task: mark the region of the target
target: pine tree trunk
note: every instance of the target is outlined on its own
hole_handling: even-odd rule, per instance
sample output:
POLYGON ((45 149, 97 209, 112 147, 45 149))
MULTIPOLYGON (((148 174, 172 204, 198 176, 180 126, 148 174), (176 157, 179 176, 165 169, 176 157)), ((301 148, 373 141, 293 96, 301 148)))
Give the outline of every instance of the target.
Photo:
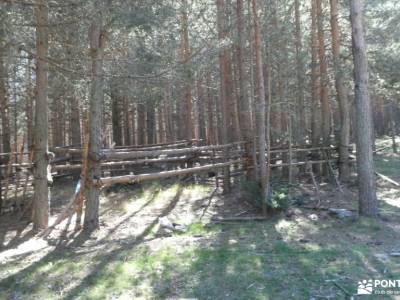
POLYGON ((305 109, 304 86, 304 76, 305 70, 304 70, 302 37, 301 22, 300 4, 299 0, 295 0, 295 45, 296 49, 297 83, 297 103, 296 107, 297 113, 297 120, 295 128, 298 128, 294 133, 296 137, 296 143, 299 145, 304 145, 305 143, 307 128, 307 124, 305 114, 305 109))
POLYGON ((266 203, 268 195, 269 183, 266 158, 266 106, 265 95, 264 76, 263 72, 261 35, 258 18, 257 5, 256 0, 252 0, 253 21, 254 31, 254 47, 256 59, 256 71, 257 93, 258 101, 256 102, 256 106, 258 117, 258 122, 257 126, 258 130, 259 144, 258 146, 259 154, 260 181, 262 197, 262 209, 264 216, 267 212, 267 208, 266 203))
POLYGON ((25 111, 26 117, 26 121, 27 143, 27 147, 28 151, 31 151, 33 146, 33 135, 34 137, 33 130, 34 132, 33 123, 33 119, 34 115, 33 111, 34 107, 34 97, 32 83, 31 64, 31 60, 28 60, 27 64, 27 68, 26 72, 28 81, 27 83, 26 98, 27 96, 25 111))
POLYGON ((188 29, 188 14, 187 16, 188 5, 187 0, 182 0, 181 31, 181 37, 182 41, 181 50, 181 55, 182 61, 184 65, 184 71, 185 75, 184 80, 184 103, 183 107, 184 119, 185 139, 191 140, 193 138, 194 130, 192 115, 192 91, 191 84, 192 76, 190 68, 187 64, 190 58, 191 53, 190 49, 188 29))
POLYGON ((145 124, 146 120, 146 114, 145 105, 142 103, 138 103, 137 106, 137 119, 138 139, 138 145, 144 145, 146 140, 146 128, 145 124))
POLYGON ((214 97, 213 92, 211 87, 212 81, 210 72, 208 72, 207 75, 206 79, 207 85, 207 144, 209 145, 213 145, 217 143, 216 138, 215 114, 214 99, 214 97))
MULTIPOLYGON (((2 45, 0 45, 0 113, 2 129, 2 150, 5 154, 11 152, 11 134, 10 129, 9 108, 9 101, 6 88, 7 71, 4 62, 4 58, 2 45)), ((9 157, 4 157, 3 163, 7 163, 9 157)))
POLYGON ((116 145, 117 146, 121 146, 123 145, 122 138, 122 126, 121 121, 122 123, 122 117, 120 103, 120 99, 118 95, 114 92, 115 93, 111 93, 111 98, 112 104, 111 102, 112 112, 112 125, 113 141, 116 145))
POLYGON ((351 17, 354 63, 355 96, 356 108, 357 158, 358 181, 359 191, 359 210, 361 215, 372 217, 377 217, 378 212, 378 208, 376 192, 375 167, 374 167, 371 132, 373 132, 371 104, 368 91, 369 79, 367 58, 363 24, 363 0, 351 0, 351 17))
MULTIPOLYGON (((2 38, 5 34, 5 11, 0 14, 0 51, 0 108, 1 128, 2 126, 1 135, 0 148, 2 152, 7 153, 11 152, 11 139, 9 109, 9 100, 7 92, 7 82, 8 74, 5 62, 6 53, 5 44, 2 38)), ((2 163, 7 164, 9 157, 5 156, 2 163)))
POLYGON ((99 198, 100 190, 92 184, 92 181, 99 179, 101 175, 100 162, 100 156, 102 136, 102 118, 104 97, 103 86, 103 67, 104 33, 102 27, 102 17, 100 12, 96 19, 92 23, 89 30, 89 34, 91 61, 91 86, 89 108, 89 131, 88 170, 87 183, 85 183, 86 193, 86 207, 84 221, 84 230, 91 231, 98 228, 99 224, 99 198))
POLYGON ((201 76, 197 81, 197 86, 198 96, 197 100, 198 118, 199 138, 204 143, 206 138, 206 134, 205 113, 205 107, 206 105, 204 92, 203 85, 203 79, 201 76))
POLYGON ((316 13, 316 0, 311 0, 312 4, 311 15, 312 22, 311 29, 311 95, 312 101, 311 105, 312 115, 312 142, 313 146, 317 146, 320 142, 320 128, 319 123, 321 118, 320 114, 320 110, 319 91, 320 89, 318 77, 319 77, 318 66, 318 41, 317 36, 316 13))
POLYGON ((81 143, 81 132, 80 111, 79 102, 74 92, 73 91, 70 100, 71 109, 70 116, 70 133, 71 141, 72 145, 80 145, 81 143))
POLYGON ((340 30, 338 20, 339 13, 338 12, 338 0, 330 0, 331 12, 331 21, 332 43, 332 51, 334 64, 335 78, 335 83, 337 95, 337 100, 339 104, 340 112, 340 137, 339 154, 340 158, 339 165, 340 181, 347 182, 350 177, 349 152, 350 134, 350 120, 349 107, 347 95, 347 91, 344 80, 344 76, 340 60, 340 30))
POLYGON ((129 97, 125 96, 123 98, 123 107, 124 127, 124 145, 127 146, 131 145, 131 129, 130 124, 131 126, 130 119, 130 114, 128 98, 129 97))
MULTIPOLYGON (((230 141, 230 137, 232 136, 230 117, 229 101, 230 91, 229 92, 230 82, 229 75, 228 73, 230 69, 228 65, 229 63, 229 52, 225 49, 220 50, 219 59, 220 72, 221 84, 221 119, 222 123, 221 132, 221 143, 226 144, 230 141)), ((224 41, 227 36, 226 20, 225 7, 225 0, 216 0, 217 10, 217 17, 218 37, 220 42, 224 42, 224 41)), ((230 172, 227 166, 224 170, 224 178, 223 180, 224 192, 227 193, 230 191, 230 172)), ((225 160, 227 160, 229 154, 226 149, 224 152, 225 160)))
POLYGON ((147 134, 147 144, 154 144, 155 142, 156 134, 155 136, 156 130, 155 115, 155 111, 154 104, 150 103, 148 103, 146 112, 147 112, 146 120, 147 134))
MULTIPOLYGON (((238 73, 239 89, 239 117, 241 129, 241 135, 246 142, 245 147, 245 152, 247 167, 249 167, 251 163, 251 146, 252 136, 251 112, 250 99, 248 95, 247 85, 248 79, 245 69, 245 31, 244 8, 244 0, 237 0, 237 21, 238 31, 237 54, 238 73)), ((249 171, 246 176, 250 177, 251 173, 249 171)))
POLYGON ((330 144, 331 120, 331 111, 329 99, 329 86, 327 70, 328 66, 327 65, 325 50, 325 41, 323 21, 324 19, 322 4, 322 0, 316 0, 318 37, 319 51, 320 80, 320 96, 322 116, 322 136, 324 145, 330 144))
POLYGON ((48 49, 48 31, 47 27, 48 15, 47 3, 43 0, 38 0, 36 8, 36 23, 37 21, 36 38, 37 58, 36 65, 36 94, 35 117, 34 140, 34 189, 33 212, 33 223, 36 230, 46 229, 48 227, 49 213, 49 205, 48 173, 48 164, 49 160, 48 153, 48 119, 47 108, 48 68, 46 60, 48 49))

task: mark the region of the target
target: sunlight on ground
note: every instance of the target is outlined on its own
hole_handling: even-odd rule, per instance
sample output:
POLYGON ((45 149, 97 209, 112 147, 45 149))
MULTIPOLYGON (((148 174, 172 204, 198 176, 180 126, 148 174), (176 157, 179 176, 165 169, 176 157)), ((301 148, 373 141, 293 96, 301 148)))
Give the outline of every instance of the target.
MULTIPOLYGON (((297 207, 295 216, 288 217, 284 213, 271 217, 267 222, 243 222, 224 224, 210 223, 210 217, 218 214, 220 208, 224 208, 230 198, 222 195, 210 185, 155 184, 126 186, 101 193, 101 226, 99 231, 89 237, 83 237, 82 241, 71 239, 61 251, 55 250, 54 242, 31 239, 11 249, 1 252, 0 257, 8 256, 7 260, 0 261, 0 299, 90 299, 155 299, 178 298, 224 299, 344 299, 355 293, 357 281, 367 278, 398 278, 400 274, 400 261, 387 253, 400 250, 400 239, 398 217, 400 210, 399 196, 400 190, 391 185, 379 183, 380 212, 383 217, 393 217, 393 222, 360 218, 356 221, 341 220, 330 217, 323 211, 303 210, 297 207), (158 218, 166 215, 171 221, 187 225, 187 231, 183 233, 175 232, 167 236, 159 236, 158 231, 158 218), (319 218, 310 218, 315 213, 319 218)), ((396 174, 398 158, 393 156, 379 156, 377 160, 381 171, 396 174)), ((228 208, 230 214, 242 213, 243 209, 232 205, 228 208)), ((329 205, 344 204, 331 196, 329 205)), ((355 207, 357 203, 347 203, 349 207, 355 207)))

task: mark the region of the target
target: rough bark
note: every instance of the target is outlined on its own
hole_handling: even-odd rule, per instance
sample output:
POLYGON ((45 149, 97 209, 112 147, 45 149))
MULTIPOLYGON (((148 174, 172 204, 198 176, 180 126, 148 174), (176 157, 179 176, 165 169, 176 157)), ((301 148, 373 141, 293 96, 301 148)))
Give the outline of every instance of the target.
POLYGON ((117 96, 115 92, 114 91, 111 95, 112 124, 113 142, 114 142, 116 146, 121 146, 123 145, 122 138, 122 125, 121 123, 122 119, 120 98, 117 96))
POLYGON ((131 145, 131 130, 130 113, 128 97, 124 95, 123 100, 123 119, 124 125, 123 129, 124 135, 124 145, 127 146, 131 145))
POLYGON ((332 49, 335 77, 335 84, 340 113, 340 130, 339 155, 340 159, 339 168, 340 177, 341 181, 346 182, 349 180, 350 176, 349 153, 350 133, 350 120, 349 105, 347 95, 347 89, 344 80, 343 71, 341 66, 340 55, 341 52, 340 47, 340 29, 338 19, 339 14, 338 11, 338 0, 330 0, 331 12, 331 22, 332 44, 332 49))
MULTIPOLYGON (((222 123, 221 132, 221 141, 224 145, 231 141, 230 137, 232 133, 230 123, 229 102, 230 92, 229 88, 230 86, 229 65, 229 54, 227 49, 221 49, 219 55, 219 61, 221 84, 220 90, 221 108, 221 119, 222 123)), ((225 0, 216 0, 217 12, 217 18, 218 38, 221 44, 224 43, 227 36, 226 20, 225 7, 225 0)), ((230 191, 230 175, 229 168, 224 168, 224 177, 223 181, 224 191, 226 193, 230 191)), ((228 159, 228 151, 225 152, 226 159, 228 159)))
POLYGON ((48 227, 49 213, 49 206, 48 171, 48 164, 49 160, 48 153, 48 125, 47 102, 48 74, 48 68, 46 60, 48 49, 48 31, 47 27, 48 15, 47 3, 43 0, 39 0, 35 8, 37 25, 36 30, 36 46, 37 50, 36 67, 36 103, 35 107, 34 150, 34 189, 33 212, 33 223, 36 230, 46 229, 48 227))
POLYGON ((311 101, 312 125, 311 123, 312 137, 312 144, 315 146, 319 144, 320 140, 320 128, 319 124, 320 120, 320 110, 319 91, 320 89, 318 77, 319 77, 318 66, 318 44, 317 33, 316 10, 316 0, 311 0, 312 4, 311 15, 312 24, 311 25, 311 101))
POLYGON ((299 0, 295 0, 295 39, 296 55, 296 59, 297 91, 297 103, 296 107, 297 113, 297 121, 295 125, 296 130, 294 133, 296 137, 296 143, 300 145, 306 144, 305 143, 306 134, 307 130, 307 126, 305 114, 305 109, 304 86, 304 72, 305 74, 304 66, 303 53, 302 34, 301 21, 300 2, 299 0))
POLYGON ((138 103, 137 106, 137 131, 138 129, 137 138, 138 136, 137 144, 140 145, 145 145, 146 143, 146 114, 145 105, 142 103, 138 103))
POLYGON ((320 82, 320 95, 322 118, 322 138, 324 144, 330 144, 331 122, 331 110, 329 98, 329 86, 327 70, 328 67, 326 57, 324 27, 323 19, 324 19, 322 4, 322 0, 316 0, 317 20, 318 36, 319 52, 318 50, 319 56, 320 82))
POLYGON ((266 203, 268 195, 268 190, 269 182, 266 161, 266 116, 265 93, 264 79, 262 57, 262 52, 261 35, 258 18, 257 5, 257 0, 252 0, 253 21, 254 31, 254 43, 256 72, 257 92, 258 101, 256 103, 258 118, 258 123, 257 125, 259 142, 258 146, 259 150, 260 177, 260 181, 262 196, 262 208, 264 216, 267 212, 267 208, 266 203))
POLYGON ((102 16, 100 11, 99 14, 92 23, 89 30, 89 34, 91 61, 91 86, 89 108, 89 132, 88 177, 88 184, 85 184, 86 194, 86 207, 84 221, 84 229, 90 231, 98 228, 99 222, 99 196, 100 192, 98 188, 91 184, 92 180, 97 180, 101 175, 100 160, 102 125, 102 117, 104 97, 103 86, 103 55, 105 39, 102 24, 102 16))
POLYGON ((189 41, 188 26, 188 16, 187 12, 188 6, 187 0, 182 0, 181 23, 181 58, 184 65, 184 72, 185 76, 184 81, 184 112, 184 119, 183 117, 184 122, 185 134, 184 138, 189 139, 193 139, 194 130, 192 114, 192 89, 191 85, 192 73, 188 64, 187 64, 190 58, 191 53, 189 41))
MULTIPOLYGON (((238 31, 237 54, 238 73, 239 89, 239 117, 241 129, 241 135, 244 141, 248 142, 245 147, 246 157, 248 157, 247 162, 249 165, 251 162, 251 146, 250 142, 252 138, 251 135, 252 130, 251 117, 251 110, 250 101, 247 88, 248 80, 245 68, 245 31, 244 8, 244 0, 237 0, 237 21, 238 31)), ((250 176, 250 172, 246 175, 250 176)))
MULTIPOLYGON (((0 46, 0 113, 2 129, 1 134, 2 132, 2 152, 7 153, 11 152, 11 140, 10 129, 9 108, 9 101, 6 88, 6 82, 7 74, 4 62, 4 55, 3 53, 4 49, 0 46)), ((6 157, 4 163, 7 163, 7 159, 6 157)))
POLYGON ((34 112, 33 114, 34 104, 34 98, 32 82, 31 65, 31 60, 29 59, 27 63, 26 73, 28 82, 27 81, 26 98, 26 104, 25 109, 26 121, 27 143, 27 147, 28 151, 31 151, 33 146, 33 138, 34 134, 33 133, 34 129, 33 124, 34 112))
MULTIPOLYGON (((6 53, 5 44, 2 39, 3 36, 5 36, 5 16, 3 12, 0 12, 0 49, 0 108, 1 128, 2 126, 1 135, 1 143, 0 148, 2 152, 7 153, 11 152, 11 140, 9 108, 9 100, 7 92, 7 84, 6 86, 8 76, 6 67, 5 62, 6 53)), ((9 158, 4 157, 3 163, 7 163, 9 158)))
POLYGON ((368 65, 363 23, 363 0, 351 0, 350 4, 351 8, 351 18, 354 64, 355 97, 356 107, 356 123, 357 145, 357 165, 358 175, 359 197, 359 210, 361 215, 372 217, 376 217, 378 213, 378 209, 376 192, 375 169, 374 165, 371 133, 373 129, 371 104, 369 96, 368 87, 369 82, 368 65))

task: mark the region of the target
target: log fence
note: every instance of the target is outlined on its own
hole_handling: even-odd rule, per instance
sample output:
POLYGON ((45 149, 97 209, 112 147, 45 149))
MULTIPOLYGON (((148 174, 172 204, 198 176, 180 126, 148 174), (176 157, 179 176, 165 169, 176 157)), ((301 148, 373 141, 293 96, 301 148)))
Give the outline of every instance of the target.
MULTIPOLYGON (((123 146, 110 149, 102 149, 101 153, 95 153, 101 160, 102 177, 92 183, 99 187, 106 187, 116 184, 122 184, 135 183, 196 174, 213 171, 217 173, 215 177, 217 185, 223 170, 231 170, 233 175, 239 176, 248 170, 257 167, 248 163, 258 157, 258 152, 253 151, 252 157, 245 157, 246 142, 236 142, 231 144, 198 146, 201 141, 195 140, 159 144, 135 146, 123 146)), ((0 153, 0 210, 15 206, 25 200, 30 193, 33 181, 32 171, 34 166, 31 161, 31 153, 22 152, 0 153)), ((270 147, 270 159, 266 158, 270 168, 278 168, 307 166, 315 164, 327 164, 332 172, 333 164, 337 163, 338 147, 322 147, 300 146, 282 147, 270 147), (313 159, 313 153, 318 153, 325 159, 313 159), (285 154, 290 157, 289 161, 284 159, 285 154), (299 158, 306 158, 300 162, 299 158)), ((54 178, 74 175, 79 177, 82 167, 82 154, 84 150, 78 144, 73 146, 57 147, 50 150, 56 155, 50 162, 51 168, 51 174, 54 178)))

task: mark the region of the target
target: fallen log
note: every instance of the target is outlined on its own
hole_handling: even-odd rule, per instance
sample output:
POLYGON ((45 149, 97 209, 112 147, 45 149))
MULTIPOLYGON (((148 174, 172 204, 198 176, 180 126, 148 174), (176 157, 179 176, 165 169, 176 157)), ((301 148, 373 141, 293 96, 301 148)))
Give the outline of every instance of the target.
POLYGON ((190 144, 188 143, 199 142, 203 140, 196 139, 192 139, 190 140, 181 140, 170 142, 161 143, 151 144, 138 145, 122 146, 116 146, 115 149, 124 148, 130 148, 135 149, 151 147, 166 146, 174 145, 179 144, 185 143, 190 144))
POLYGON ((385 181, 386 181, 398 187, 400 187, 400 183, 399 183, 384 175, 377 172, 375 172, 377 176, 378 176, 385 181))
POLYGON ((202 166, 184 169, 167 171, 157 173, 153 173, 136 175, 129 175, 113 177, 108 177, 93 181, 93 184, 97 186, 102 187, 110 186, 116 184, 136 183, 146 181, 159 179, 179 176, 189 174, 199 173, 210 170, 222 168, 241 162, 241 159, 236 161, 232 161, 223 163, 202 166))
MULTIPOLYGON (((101 167, 104 168, 108 168, 120 166, 138 165, 147 164, 165 163, 176 162, 185 162, 195 157, 193 156, 183 156, 181 157, 171 157, 167 158, 149 159, 143 159, 132 161, 107 162, 101 163, 101 167)), ((57 165, 52 167, 52 171, 78 170, 80 170, 82 166, 81 164, 77 164, 73 165, 57 165)))
POLYGON ((211 221, 214 222, 222 222, 220 223, 227 222, 235 222, 252 221, 264 221, 269 219, 267 217, 259 216, 252 216, 244 217, 246 216, 241 217, 239 216, 237 217, 215 217, 211 218, 211 221))
POLYGON ((103 159, 108 160, 136 159, 147 157, 151 157, 163 155, 171 155, 188 154, 197 153, 208 150, 212 150, 225 149, 239 145, 244 143, 242 142, 237 142, 232 144, 216 145, 208 146, 196 147, 177 149, 161 150, 143 151, 119 152, 113 152, 112 150, 108 151, 102 153, 103 159))

